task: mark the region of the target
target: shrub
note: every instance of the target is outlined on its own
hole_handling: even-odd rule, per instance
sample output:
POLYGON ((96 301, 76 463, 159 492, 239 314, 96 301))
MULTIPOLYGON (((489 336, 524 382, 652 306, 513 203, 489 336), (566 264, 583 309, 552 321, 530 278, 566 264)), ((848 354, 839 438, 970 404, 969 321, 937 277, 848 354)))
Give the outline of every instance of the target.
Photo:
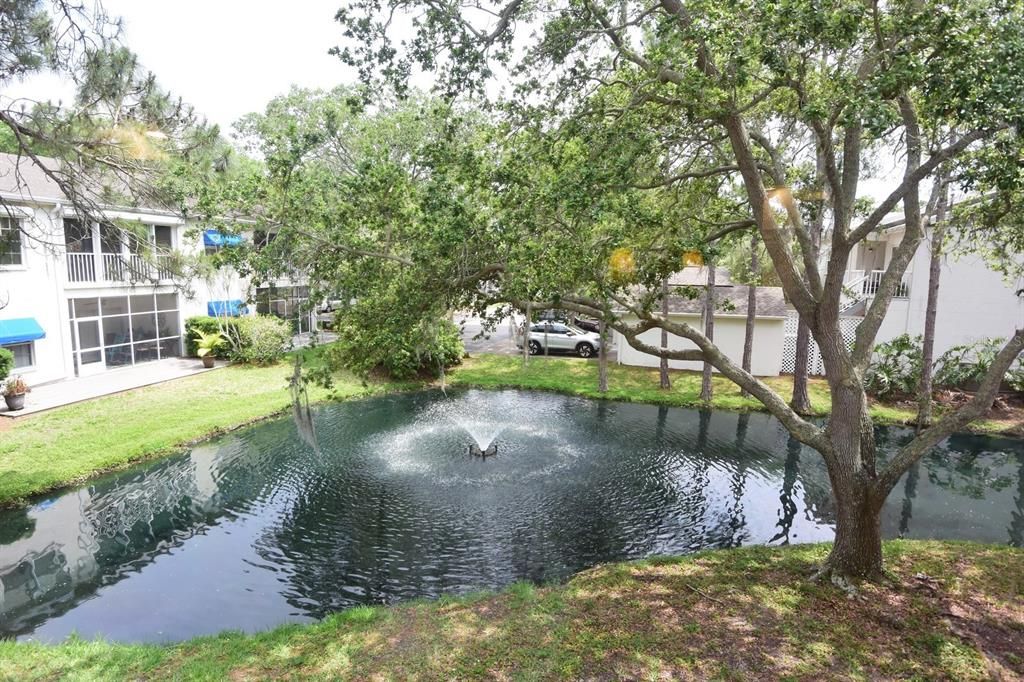
MULTIPOLYGON (((202 316, 195 316, 185 320, 185 352, 188 357, 197 357, 197 343, 200 333, 205 335, 225 332, 233 339, 236 335, 234 331, 241 318, 202 316)), ((214 356, 221 359, 229 359, 231 355, 231 349, 228 344, 223 344, 214 351, 214 356)))
POLYGON ((228 341, 221 332, 209 333, 200 331, 196 331, 196 355, 201 358, 214 352, 228 341))
POLYGON ((407 379, 422 375, 439 376, 441 369, 460 363, 464 354, 464 348, 458 326, 447 320, 423 320, 404 324, 404 320, 389 323, 372 316, 361 315, 358 308, 336 313, 335 327, 340 339, 329 347, 328 356, 331 364, 344 367, 360 375, 378 372, 396 379, 407 379))
MULTIPOLYGON (((936 363, 935 384, 950 388, 973 389, 979 384, 989 370, 997 355, 1005 343, 1005 339, 997 338, 990 338, 952 347, 940 356, 936 363)), ((1019 359, 1007 372, 1003 379, 1012 389, 1019 392, 1024 391, 1024 366, 1019 359)))
POLYGON ((923 361, 922 336, 911 337, 906 333, 885 343, 878 344, 875 349, 873 360, 865 375, 865 387, 868 393, 882 399, 888 399, 908 395, 916 392, 921 376, 923 361))
POLYGON ((253 364, 271 364, 279 361, 291 347, 292 339, 292 331, 288 322, 272 316, 262 315, 258 316, 238 318, 233 331, 228 333, 231 357, 235 361, 253 364))
POLYGON ((0 380, 5 379, 10 373, 14 366, 14 355, 9 349, 0 348, 0 380))

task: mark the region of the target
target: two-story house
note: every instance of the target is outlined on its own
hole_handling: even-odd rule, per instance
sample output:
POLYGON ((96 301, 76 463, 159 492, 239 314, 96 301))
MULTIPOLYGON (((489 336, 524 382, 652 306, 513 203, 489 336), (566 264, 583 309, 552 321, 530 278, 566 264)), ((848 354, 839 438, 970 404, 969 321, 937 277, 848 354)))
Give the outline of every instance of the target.
MULTIPOLYGON (((251 291, 248 283, 227 267, 206 277, 183 280, 172 272, 173 254, 196 254, 229 245, 239 237, 190 230, 181 216, 167 211, 109 206, 102 211, 105 218, 136 224, 130 232, 102 222, 83 220, 50 177, 29 158, 0 153, 0 331, 0 346, 15 353, 15 370, 34 385, 182 355, 185 318, 196 315, 246 313, 245 300, 266 300, 279 295, 276 288, 251 291)), ((295 289, 288 289, 290 306, 269 306, 266 312, 295 316, 295 289)))
MULTIPOLYGON (((1010 282, 990 267, 980 255, 951 253, 942 257, 935 334, 935 358, 954 346, 994 337, 1007 338, 1024 325, 1024 298, 1016 293, 1024 287, 1023 281, 1010 282)), ((881 279, 905 233, 901 218, 894 216, 894 220, 883 223, 883 227, 853 248, 844 278, 845 290, 839 328, 850 343, 867 307, 878 291, 881 279)), ((876 343, 883 343, 903 334, 924 335, 932 242, 932 230, 926 230, 926 234, 909 264, 878 332, 876 343)), ((784 342, 782 372, 793 372, 797 320, 794 311, 787 320, 784 342)), ((823 374, 824 370, 813 342, 808 369, 813 374, 823 374)))

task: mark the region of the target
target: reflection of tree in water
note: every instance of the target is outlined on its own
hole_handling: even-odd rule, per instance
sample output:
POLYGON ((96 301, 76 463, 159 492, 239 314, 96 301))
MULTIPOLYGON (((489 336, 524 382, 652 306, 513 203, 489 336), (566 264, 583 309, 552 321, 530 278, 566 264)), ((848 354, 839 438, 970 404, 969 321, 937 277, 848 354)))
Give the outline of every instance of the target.
POLYGON ((780 541, 782 545, 788 545, 790 540, 789 534, 798 511, 797 505, 794 499, 794 491, 799 473, 799 457, 803 445, 793 437, 789 437, 787 441, 787 457, 785 462, 780 499, 782 507, 780 519, 777 523, 779 530, 773 537, 768 540, 768 544, 780 541))
POLYGON ((35 520, 28 516, 29 507, 23 507, 0 512, 0 546, 11 544, 20 539, 31 535, 35 528, 35 520))
MULTIPOLYGON (((736 547, 741 546, 748 536, 746 532, 746 519, 742 502, 746 480, 746 457, 740 457, 731 475, 730 486, 733 500, 729 516, 729 524, 730 538, 728 542, 728 546, 736 547)), ((743 452, 750 418, 750 413, 744 412, 737 416, 735 447, 737 453, 743 452)))
MULTIPOLYGON (((1022 546, 1022 507, 1024 500, 1024 448, 1018 440, 964 434, 955 434, 935 447, 908 470, 903 482, 898 527, 899 536, 910 535, 915 504, 920 492, 922 470, 928 484, 954 496, 943 500, 942 505, 956 507, 958 497, 979 501, 991 499, 993 494, 1007 490, 1016 483, 1018 493, 1014 500, 1014 508, 1010 510, 1010 523, 1007 529, 1009 544, 1022 546)), ((890 457, 913 436, 911 430, 892 427, 879 427, 875 432, 880 444, 879 453, 882 458, 890 457)), ((917 509, 918 514, 927 523, 928 510, 917 509)), ((926 495, 923 500, 931 499, 926 495)))
POLYGON ((1011 511, 1011 522, 1008 530, 1011 544, 1018 547, 1024 547, 1024 453, 1018 453, 1017 457, 1018 461, 1017 492, 1015 499, 1016 504, 1015 509, 1011 511))
POLYGON ((927 471, 930 482, 952 492, 975 499, 983 499, 987 492, 1003 490, 1012 485, 1014 476, 998 471, 1009 467, 1020 449, 1019 443, 1015 447, 1005 438, 1000 449, 993 451, 993 439, 958 433, 935 447, 929 455, 922 460, 927 471))
POLYGON ((904 488, 904 495, 901 507, 901 511, 899 529, 901 538, 909 532, 909 526, 912 515, 913 500, 916 495, 916 490, 920 473, 920 460, 916 460, 907 473, 904 488))

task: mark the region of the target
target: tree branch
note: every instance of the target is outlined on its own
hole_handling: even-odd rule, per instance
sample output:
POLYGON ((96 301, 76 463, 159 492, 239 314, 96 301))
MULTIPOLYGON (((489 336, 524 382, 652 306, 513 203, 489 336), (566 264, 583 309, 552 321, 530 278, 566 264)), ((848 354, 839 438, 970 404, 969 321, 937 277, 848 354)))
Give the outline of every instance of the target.
POLYGON ((1008 369, 1024 349, 1024 329, 1018 329, 997 355, 971 401, 957 410, 946 415, 932 426, 924 430, 912 441, 901 449, 882 471, 875 484, 876 495, 881 499, 890 492, 903 474, 922 456, 931 448, 947 437, 979 417, 990 409, 998 393, 999 387, 1008 369))

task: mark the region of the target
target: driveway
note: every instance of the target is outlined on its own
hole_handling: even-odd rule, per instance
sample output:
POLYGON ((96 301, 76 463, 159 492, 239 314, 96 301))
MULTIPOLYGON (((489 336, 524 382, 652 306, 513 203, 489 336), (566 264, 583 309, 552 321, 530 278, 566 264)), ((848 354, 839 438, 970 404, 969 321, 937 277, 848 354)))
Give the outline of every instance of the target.
MULTIPOLYGON (((521 324, 522 318, 516 318, 511 322, 507 319, 503 321, 485 338, 473 339, 483 330, 479 318, 471 315, 461 314, 456 314, 454 321, 458 325, 462 324, 462 338, 467 352, 471 355, 485 354, 518 355, 522 351, 516 347, 512 334, 512 325, 521 324)), ((609 359, 614 362, 616 357, 616 350, 614 345, 609 345, 609 359)), ((552 357, 578 357, 573 354, 567 353, 553 353, 552 357)))
POLYGON ((462 325, 462 338, 467 352, 472 355, 486 353, 491 354, 514 355, 519 352, 515 345, 511 330, 513 324, 508 320, 504 320, 485 338, 473 338, 482 332, 482 326, 478 317, 463 315, 456 315, 454 320, 457 325, 462 325))

